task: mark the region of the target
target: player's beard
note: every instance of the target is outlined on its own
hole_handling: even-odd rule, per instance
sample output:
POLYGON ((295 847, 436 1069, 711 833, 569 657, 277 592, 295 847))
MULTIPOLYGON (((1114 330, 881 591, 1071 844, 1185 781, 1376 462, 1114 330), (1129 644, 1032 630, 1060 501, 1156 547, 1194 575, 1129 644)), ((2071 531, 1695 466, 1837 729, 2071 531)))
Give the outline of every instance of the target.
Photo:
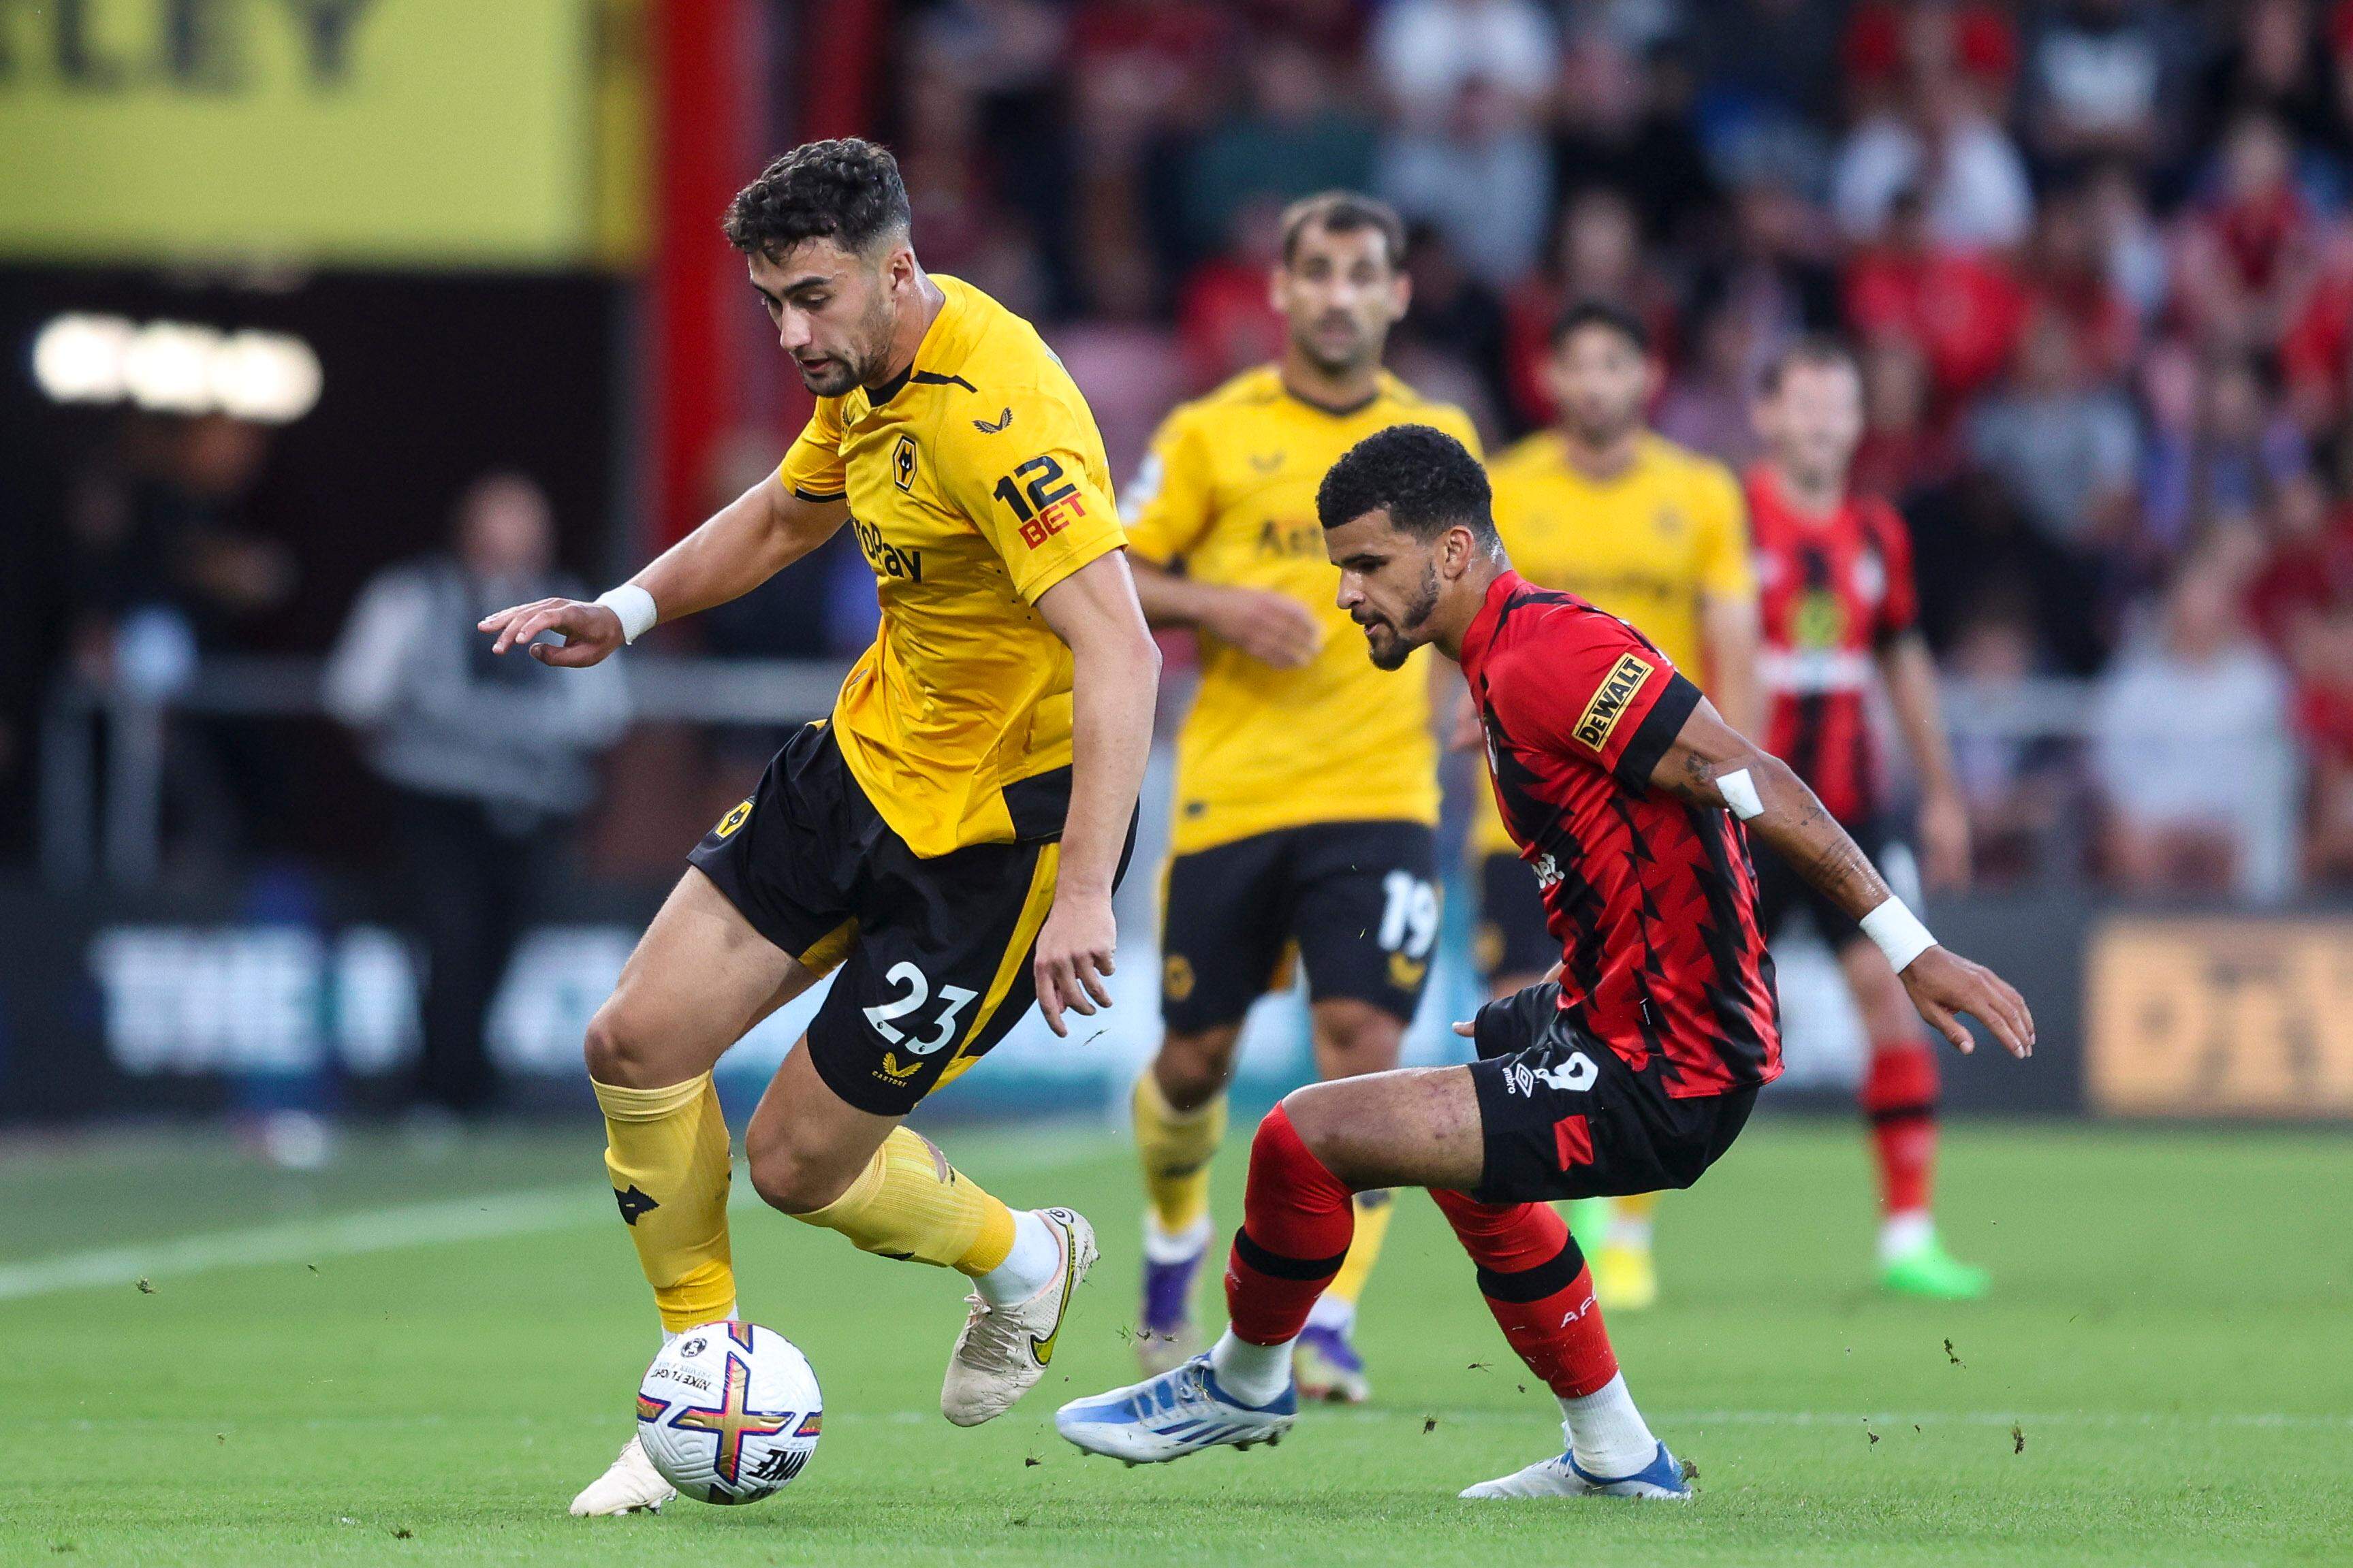
POLYGON ((1346 380, 1377 361, 1383 344, 1378 337, 1356 329, 1356 322, 1349 321, 1352 335, 1345 350, 1335 353, 1322 344, 1313 331, 1294 331, 1291 340, 1296 349, 1319 373, 1336 381, 1346 380))
POLYGON ((1608 410, 1604 417, 1585 417, 1573 408, 1567 411, 1567 421, 1578 440, 1592 448, 1603 448, 1612 446, 1629 434, 1640 424, 1641 405, 1639 402, 1624 408, 1608 410))
POLYGON ((859 386, 872 386, 885 379, 895 320, 887 296, 878 294, 861 320, 858 335, 864 346, 854 358, 845 354, 828 357, 814 375, 807 366, 796 363, 807 389, 816 396, 842 397, 859 386))
POLYGON ((1415 598, 1406 611, 1402 625, 1392 627, 1385 620, 1366 625, 1370 660, 1377 668, 1388 671, 1398 670, 1427 638, 1411 636, 1428 624, 1437 606, 1440 590, 1433 564, 1426 564, 1423 582, 1415 598))

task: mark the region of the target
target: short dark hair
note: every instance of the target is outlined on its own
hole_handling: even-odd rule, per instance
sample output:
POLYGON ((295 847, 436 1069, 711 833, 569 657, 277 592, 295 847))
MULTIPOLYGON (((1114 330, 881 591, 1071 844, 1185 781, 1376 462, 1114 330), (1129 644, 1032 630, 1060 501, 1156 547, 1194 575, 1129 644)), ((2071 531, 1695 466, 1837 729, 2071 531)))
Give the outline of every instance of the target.
POLYGON ((1319 521, 1325 529, 1343 526, 1375 510, 1387 510, 1393 525, 1424 542, 1433 541, 1452 526, 1467 526, 1485 544, 1500 542, 1492 516, 1492 494, 1484 468, 1458 439, 1427 425, 1403 424, 1382 429, 1353 446, 1325 474, 1315 496, 1319 521))
POLYGON ((911 223, 910 203, 898 165, 889 150, 862 139, 846 138, 807 142, 776 158, 731 200, 723 223, 724 237, 738 251, 776 260, 805 241, 824 237, 854 253, 866 253, 881 237, 906 232, 911 223))
POLYGON ((1572 335, 1590 326, 1599 326, 1618 333, 1640 353, 1648 356, 1652 343, 1649 329, 1635 312, 1617 301, 1588 297, 1570 303, 1556 320, 1549 340, 1550 346, 1557 352, 1572 335))
POLYGON ((1843 367, 1861 379, 1861 363, 1854 352, 1844 340, 1830 333, 1809 332, 1793 341, 1771 358, 1759 378, 1759 389, 1766 397, 1778 395, 1789 371, 1801 367, 1817 369, 1843 367))
POLYGON ((1344 190, 1329 190, 1301 198, 1285 208, 1281 218, 1281 258, 1285 268, 1293 264, 1301 237, 1310 226, 1335 235, 1374 229, 1381 234, 1387 264, 1393 272, 1404 268, 1406 256, 1406 230, 1398 213, 1388 204, 1358 193, 1344 190))

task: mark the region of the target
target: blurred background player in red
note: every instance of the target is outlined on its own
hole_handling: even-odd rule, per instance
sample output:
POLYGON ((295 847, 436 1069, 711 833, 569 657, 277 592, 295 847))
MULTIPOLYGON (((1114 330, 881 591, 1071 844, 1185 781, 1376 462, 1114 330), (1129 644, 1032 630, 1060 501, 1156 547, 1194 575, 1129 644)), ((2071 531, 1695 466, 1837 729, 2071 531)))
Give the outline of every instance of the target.
MULTIPOLYGON (((1918 867, 1894 820, 1866 700, 1874 676, 1881 679, 1920 784, 1919 839, 1933 886, 1963 889, 1970 872, 1969 825, 1939 712, 1935 668, 1919 626, 1906 525, 1887 501, 1851 492, 1848 474, 1863 430, 1862 381, 1857 359, 1835 339, 1803 337, 1768 364, 1754 413, 1766 454, 1745 479, 1763 615, 1760 672, 1768 704, 1766 750, 1788 762, 1904 898, 1917 901, 1918 867)), ((1930 1205, 1936 1142, 1937 1061, 1899 977, 1858 925, 1771 851, 1758 846, 1759 923, 1771 941, 1802 910, 1838 962, 1870 1047, 1859 1100, 1872 1125, 1883 1213, 1878 1246, 1879 1282, 1891 1290, 1941 1299, 1973 1299, 1988 1288, 1986 1272, 1954 1259, 1939 1243, 1930 1205)))

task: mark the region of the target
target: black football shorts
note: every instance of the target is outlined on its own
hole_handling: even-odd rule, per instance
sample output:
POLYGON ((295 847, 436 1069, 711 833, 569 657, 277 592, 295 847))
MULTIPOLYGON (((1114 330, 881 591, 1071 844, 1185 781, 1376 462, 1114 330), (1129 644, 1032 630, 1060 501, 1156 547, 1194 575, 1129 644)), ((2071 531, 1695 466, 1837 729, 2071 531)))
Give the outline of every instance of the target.
POLYGON ((1475 1016, 1477 1061, 1471 1066, 1482 1126, 1484 1164, 1482 1184, 1471 1194, 1482 1202, 1500 1204, 1626 1195, 1691 1185, 1730 1146, 1748 1118, 1757 1090, 1752 1086, 1709 1097, 1676 1099, 1664 1091, 1662 1058, 1655 1052, 1641 1073, 1608 1047, 1584 1034, 1558 1006, 1559 986, 1544 983, 1488 1004, 1475 1016))
POLYGON ((1474 936, 1473 957, 1482 982, 1491 984, 1501 976, 1542 975, 1562 958, 1562 944, 1549 933, 1542 895, 1534 868, 1513 853, 1497 852, 1482 857, 1479 868, 1479 918, 1474 936))
POLYGON ((1364 1001, 1409 1023, 1422 994, 1439 927, 1440 894, 1434 878, 1434 832, 1422 823, 1391 820, 1317 824, 1271 831, 1173 858, 1166 877, 1162 925, 1162 1009, 1166 1028, 1183 1035, 1240 1023, 1255 999, 1285 980, 1284 959, 1294 949, 1305 967, 1311 1001, 1345 997, 1364 1001))
POLYGON ((816 973, 842 970, 806 1034, 812 1067, 844 1101, 875 1115, 900 1116, 989 1051, 1034 1003, 1034 944, 1051 906, 1060 847, 1053 838, 971 846, 929 859, 917 856, 877 812, 849 772, 828 723, 803 728, 773 760, 753 795, 730 811, 688 856, 765 938, 816 973))

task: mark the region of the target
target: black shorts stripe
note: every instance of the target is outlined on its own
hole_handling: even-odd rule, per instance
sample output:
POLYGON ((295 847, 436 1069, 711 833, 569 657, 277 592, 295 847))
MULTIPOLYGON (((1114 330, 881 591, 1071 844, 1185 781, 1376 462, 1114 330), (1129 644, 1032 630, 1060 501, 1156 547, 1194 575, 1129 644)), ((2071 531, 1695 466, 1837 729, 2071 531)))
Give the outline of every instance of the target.
POLYGON ((1234 1240, 1234 1249, 1245 1265, 1261 1274, 1272 1278, 1305 1282, 1328 1279, 1337 1273, 1345 1257, 1345 1252, 1323 1259, 1298 1259, 1271 1252, 1254 1241, 1244 1228, 1238 1228, 1234 1240))
POLYGON ((1573 1236, 1566 1239, 1560 1252, 1549 1261, 1524 1270, 1505 1273, 1481 1267, 1477 1271, 1477 1285, 1482 1296, 1492 1300, 1521 1304, 1543 1300, 1568 1288, 1586 1267, 1585 1258, 1573 1236))

